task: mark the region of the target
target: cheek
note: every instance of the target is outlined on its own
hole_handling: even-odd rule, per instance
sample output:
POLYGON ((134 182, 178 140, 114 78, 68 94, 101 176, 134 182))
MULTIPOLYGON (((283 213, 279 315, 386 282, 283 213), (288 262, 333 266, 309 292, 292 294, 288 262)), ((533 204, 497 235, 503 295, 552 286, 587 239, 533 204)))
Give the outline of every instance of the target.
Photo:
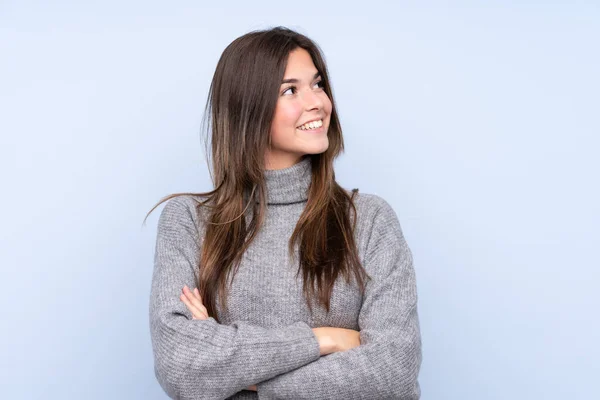
POLYGON ((280 133, 288 132, 295 129, 297 123, 302 114, 302 108, 295 104, 291 103, 281 103, 277 105, 273 121, 272 128, 272 134, 277 135, 280 133))
POLYGON ((328 96, 324 93, 323 103, 323 107, 327 115, 330 115, 332 110, 332 105, 331 101, 328 96))

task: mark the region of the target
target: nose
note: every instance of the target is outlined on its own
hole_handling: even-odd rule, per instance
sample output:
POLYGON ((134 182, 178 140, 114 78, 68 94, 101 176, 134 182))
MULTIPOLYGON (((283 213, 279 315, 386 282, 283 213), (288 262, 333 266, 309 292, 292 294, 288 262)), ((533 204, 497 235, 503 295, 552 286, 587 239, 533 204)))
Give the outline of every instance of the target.
POLYGON ((308 111, 315 110, 320 110, 323 106, 323 102, 321 96, 317 93, 311 90, 306 90, 303 96, 303 100, 305 105, 305 109, 308 111))

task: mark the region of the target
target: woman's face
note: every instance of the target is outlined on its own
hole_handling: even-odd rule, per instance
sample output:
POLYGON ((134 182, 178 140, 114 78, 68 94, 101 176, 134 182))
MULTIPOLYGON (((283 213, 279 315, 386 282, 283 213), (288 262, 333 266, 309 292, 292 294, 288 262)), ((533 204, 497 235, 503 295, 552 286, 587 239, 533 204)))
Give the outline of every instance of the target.
POLYGON ((332 106, 331 102, 322 87, 321 79, 309 53, 305 49, 298 48, 290 53, 280 90, 275 112, 271 127, 271 148, 267 150, 265 162, 266 169, 278 169, 287 168, 295 164, 306 154, 318 154, 327 150, 329 143, 327 134, 332 106))

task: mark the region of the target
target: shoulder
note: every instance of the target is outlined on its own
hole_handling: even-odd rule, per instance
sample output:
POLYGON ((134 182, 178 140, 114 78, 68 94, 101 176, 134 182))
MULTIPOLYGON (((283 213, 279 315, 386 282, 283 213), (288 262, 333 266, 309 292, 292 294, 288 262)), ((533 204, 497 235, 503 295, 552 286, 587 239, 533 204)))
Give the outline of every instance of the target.
MULTIPOLYGON (((357 216, 357 229, 356 233, 359 247, 365 251, 377 245, 382 239, 387 241, 397 239, 402 239, 403 235, 398 216, 391 203, 379 195, 368 193, 363 193, 359 191, 354 195, 354 204, 356 208, 357 216)), ((351 196, 352 191, 348 191, 351 196)))
POLYGON ((203 224, 203 214, 205 213, 200 203, 201 198, 198 196, 186 194, 173 197, 166 201, 159 218, 158 225, 159 232, 162 232, 166 234, 170 232, 184 231, 197 237, 203 224))
MULTIPOLYGON (((354 196, 355 204, 357 208, 360 207, 363 212, 367 211, 376 212, 393 210, 390 204, 387 200, 380 196, 375 194, 361 192, 359 189, 354 196)), ((352 191, 348 190, 348 192, 351 196, 352 191)))
MULTIPOLYGON (((396 212, 390 202, 378 195, 369 193, 365 193, 358 191, 354 196, 354 204, 356 208, 359 223, 371 225, 391 220, 390 219, 398 221, 398 218, 396 212)), ((352 195, 352 191, 348 190, 349 195, 352 195)))
POLYGON ((359 255, 368 274, 372 277, 385 280, 389 275, 395 271, 407 272, 413 274, 413 259, 412 252, 404 236, 398 216, 390 202, 378 195, 358 192, 355 196, 355 206, 357 210, 357 227, 355 234, 359 255))

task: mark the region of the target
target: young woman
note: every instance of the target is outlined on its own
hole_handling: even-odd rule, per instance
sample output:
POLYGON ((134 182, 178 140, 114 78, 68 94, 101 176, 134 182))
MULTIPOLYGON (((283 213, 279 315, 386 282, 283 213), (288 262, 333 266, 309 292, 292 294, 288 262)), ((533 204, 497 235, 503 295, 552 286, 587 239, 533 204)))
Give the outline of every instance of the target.
POLYGON ((394 210, 379 196, 345 190, 336 183, 332 162, 343 150, 342 132, 324 59, 318 46, 311 39, 284 27, 271 29, 251 32, 234 40, 223 52, 212 81, 206 112, 210 118, 213 191, 202 193, 178 193, 161 200, 167 202, 159 218, 150 303, 150 323, 156 376, 162 388, 173 398, 202 399, 419 399, 418 375, 422 359, 415 274, 411 255, 394 210))

